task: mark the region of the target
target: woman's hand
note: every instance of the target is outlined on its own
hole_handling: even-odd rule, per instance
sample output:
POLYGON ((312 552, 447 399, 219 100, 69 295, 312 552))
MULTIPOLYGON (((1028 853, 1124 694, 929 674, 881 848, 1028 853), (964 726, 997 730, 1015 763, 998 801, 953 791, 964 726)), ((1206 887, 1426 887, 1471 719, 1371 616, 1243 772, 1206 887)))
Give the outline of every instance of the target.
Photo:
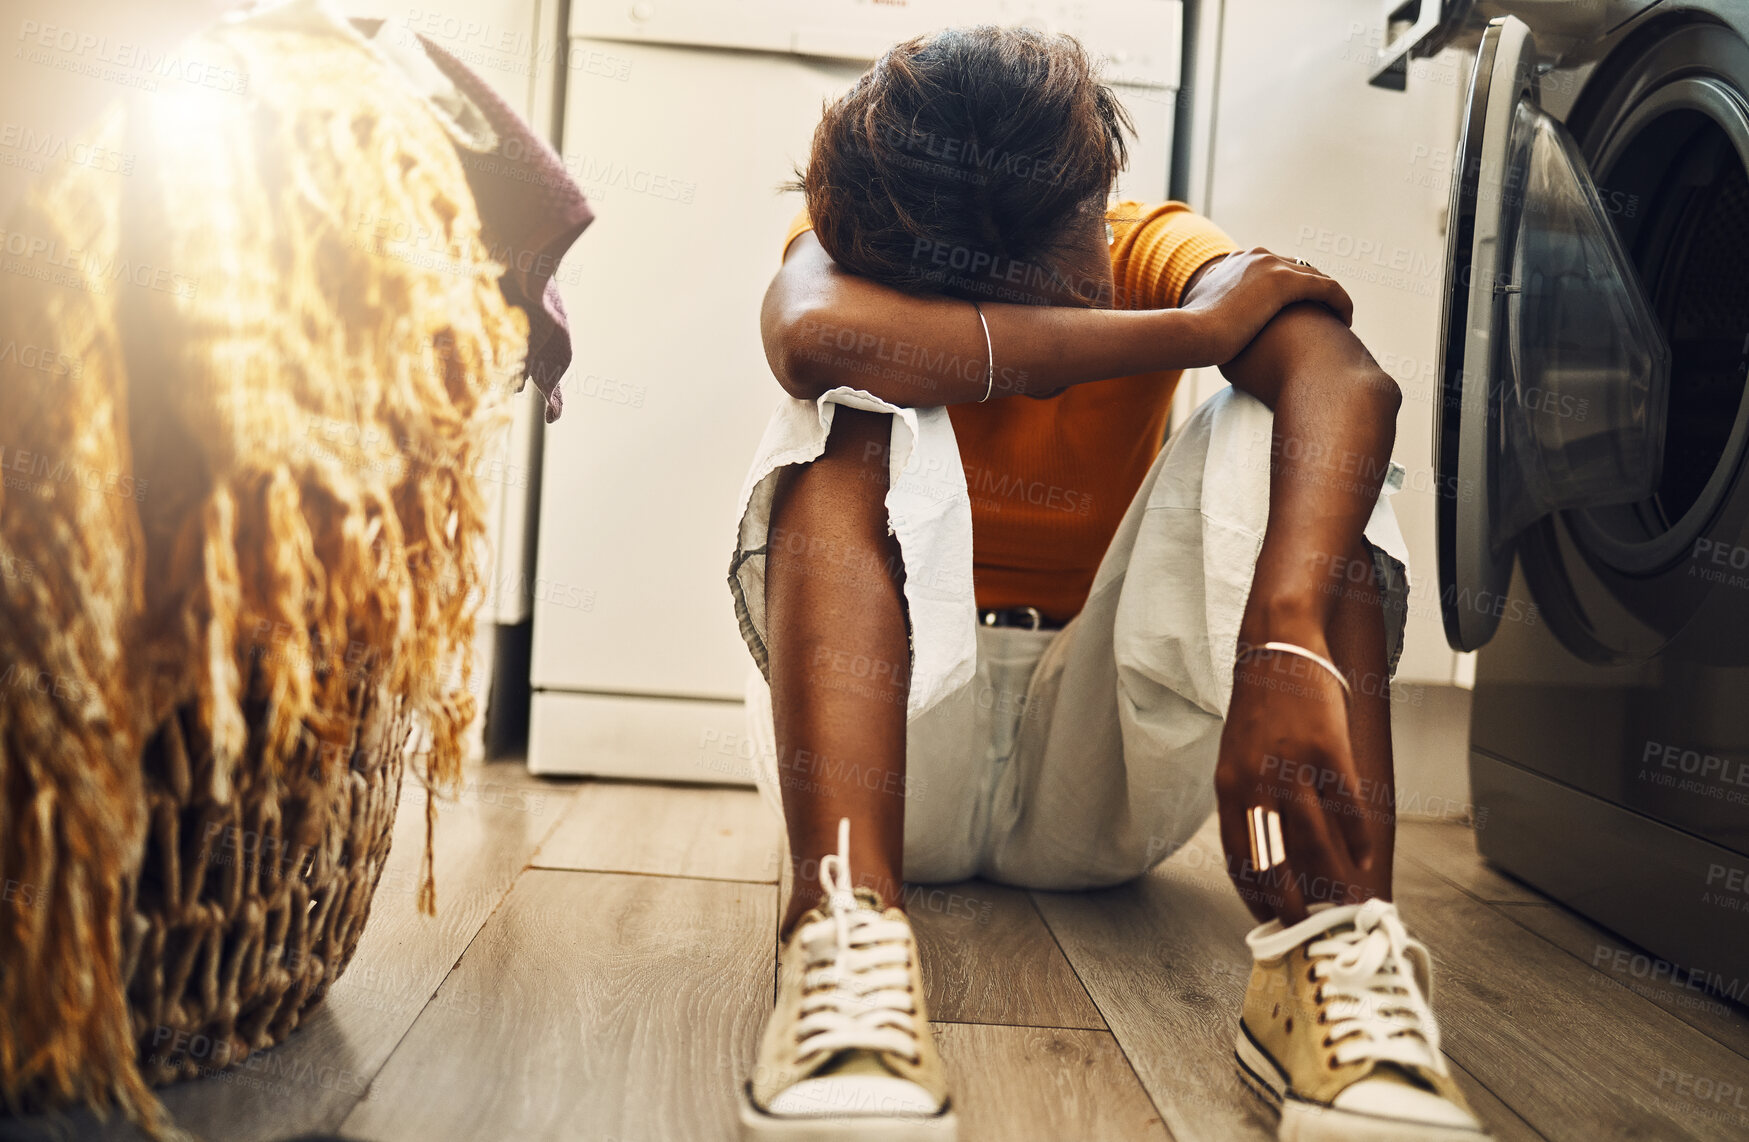
MULTIPOLYGON (((1362 814, 1368 810, 1351 753, 1344 695, 1339 683, 1321 667, 1303 658, 1277 653, 1257 653, 1243 660, 1235 672, 1233 693, 1219 748, 1216 779, 1221 834, 1230 878, 1253 914, 1261 921, 1279 917, 1285 927, 1305 918, 1308 903, 1359 903, 1366 897, 1358 873, 1371 868, 1372 856, 1362 814), (1266 851, 1260 870, 1253 861, 1251 810, 1272 810, 1280 816, 1280 863, 1272 863, 1266 851)), ((1327 655, 1323 644, 1306 648, 1327 655)))
POLYGON ((1206 354, 1214 364, 1224 364, 1240 354, 1279 311, 1295 302, 1312 301, 1328 307, 1345 325, 1352 324, 1353 303, 1341 285, 1309 265, 1285 259, 1260 248, 1233 253, 1196 274, 1180 308, 1201 317, 1206 354))

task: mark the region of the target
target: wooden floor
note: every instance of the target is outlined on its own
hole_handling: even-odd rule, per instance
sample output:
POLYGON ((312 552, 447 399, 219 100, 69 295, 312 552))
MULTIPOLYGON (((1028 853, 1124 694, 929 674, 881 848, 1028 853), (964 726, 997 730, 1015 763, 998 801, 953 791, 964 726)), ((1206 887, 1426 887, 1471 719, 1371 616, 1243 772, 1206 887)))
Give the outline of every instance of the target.
MULTIPOLYGON (((356 959, 320 1012, 289 1041, 229 1072, 163 1092, 180 1126, 212 1142, 274 1141, 317 1129, 380 1142, 573 1139, 609 1142, 703 1142, 734 1137, 733 1090, 751 1068, 756 1036, 771 1002, 781 847, 778 826, 749 790, 539 780, 503 762, 473 771, 460 801, 440 806, 437 919, 415 910, 423 793, 408 790, 392 858, 356 959)), ((976 881, 925 892, 913 905, 929 1001, 967 1142, 1272 1139, 1272 1121, 1232 1075, 1230 1046, 1249 963, 1242 940, 1249 919, 1225 880, 1212 832, 1138 883, 1089 894, 1030 893, 976 881)), ((1749 1138, 1749 1020, 1741 1009, 1659 979, 1603 931, 1482 865, 1463 826, 1407 822, 1402 828, 1397 895, 1411 930, 1432 947, 1444 1046, 1475 1106, 1500 1140, 1749 1138)), ((76 1114, 53 1122, 0 1120, 0 1139, 133 1139, 136 1133, 76 1114)))

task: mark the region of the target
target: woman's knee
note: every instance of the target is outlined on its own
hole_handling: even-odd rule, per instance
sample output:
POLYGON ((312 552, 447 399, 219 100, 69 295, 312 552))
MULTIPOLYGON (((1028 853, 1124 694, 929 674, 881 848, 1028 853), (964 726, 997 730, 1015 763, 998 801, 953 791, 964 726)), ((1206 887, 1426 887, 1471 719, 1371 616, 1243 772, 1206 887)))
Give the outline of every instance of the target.
POLYGON ((817 459, 809 463, 789 466, 780 473, 774 517, 793 507, 804 510, 826 507, 839 511, 854 505, 865 507, 872 503, 881 505, 884 520, 884 501, 889 482, 887 455, 890 448, 890 414, 839 407, 836 411, 825 449, 817 459))
POLYGON ((839 407, 824 453, 812 463, 791 466, 779 474, 768 544, 768 558, 775 564, 791 561, 831 569, 837 578, 895 579, 901 574, 896 543, 890 532, 886 502, 888 486, 888 457, 891 415, 839 407))

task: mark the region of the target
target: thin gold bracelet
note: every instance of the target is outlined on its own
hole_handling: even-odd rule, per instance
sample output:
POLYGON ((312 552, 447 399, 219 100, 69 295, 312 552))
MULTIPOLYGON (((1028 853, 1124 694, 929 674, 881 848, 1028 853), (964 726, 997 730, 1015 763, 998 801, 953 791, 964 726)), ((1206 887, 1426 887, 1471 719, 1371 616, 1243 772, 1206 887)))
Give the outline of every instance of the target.
POLYGON ((1235 660, 1235 668, 1253 655, 1262 652, 1284 653, 1309 660, 1329 672, 1340 684, 1347 702, 1352 704, 1353 692, 1349 680, 1331 660, 1304 647, 1288 642, 1271 641, 1243 648, 1235 660))
POLYGON ((977 301, 971 301, 973 307, 979 318, 986 343, 987 371, 987 381, 986 394, 976 403, 983 403, 989 399, 993 391, 994 370, 992 342, 986 319, 977 301))

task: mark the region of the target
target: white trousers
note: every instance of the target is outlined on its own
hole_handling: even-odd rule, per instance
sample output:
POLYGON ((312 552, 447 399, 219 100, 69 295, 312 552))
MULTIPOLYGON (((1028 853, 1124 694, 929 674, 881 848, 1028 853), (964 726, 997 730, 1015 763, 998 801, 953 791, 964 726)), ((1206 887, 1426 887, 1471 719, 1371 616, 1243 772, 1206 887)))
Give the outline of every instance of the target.
MULTIPOLYGON (((1099 568, 1086 607, 1060 632, 979 627, 958 563, 971 557, 970 516, 940 488, 964 483, 956 448, 943 464, 939 410, 891 410, 895 415, 892 520, 905 564, 913 646, 908 723, 904 868, 908 880, 933 883, 977 876, 1029 888, 1076 889, 1116 884, 1141 874, 1185 843, 1215 808, 1214 772, 1241 621, 1268 515, 1272 412, 1254 398, 1229 388, 1204 403, 1165 445, 1132 502, 1099 568), (929 511, 898 514, 930 482, 929 511), (919 608, 909 586, 913 579, 939 593, 919 608)), ((830 428, 830 403, 888 408, 859 392, 847 399, 781 406, 749 479, 732 580, 745 635, 757 663, 764 667, 763 567, 776 469, 819 456, 830 428)), ((1364 532, 1386 608, 1388 673, 1401 653, 1409 589, 1406 548, 1388 499, 1402 481, 1395 464, 1364 532)), ((769 687, 756 669, 746 691, 756 779, 767 802, 782 813, 769 687)), ((806 780, 856 779, 829 772, 809 773, 806 780)))

